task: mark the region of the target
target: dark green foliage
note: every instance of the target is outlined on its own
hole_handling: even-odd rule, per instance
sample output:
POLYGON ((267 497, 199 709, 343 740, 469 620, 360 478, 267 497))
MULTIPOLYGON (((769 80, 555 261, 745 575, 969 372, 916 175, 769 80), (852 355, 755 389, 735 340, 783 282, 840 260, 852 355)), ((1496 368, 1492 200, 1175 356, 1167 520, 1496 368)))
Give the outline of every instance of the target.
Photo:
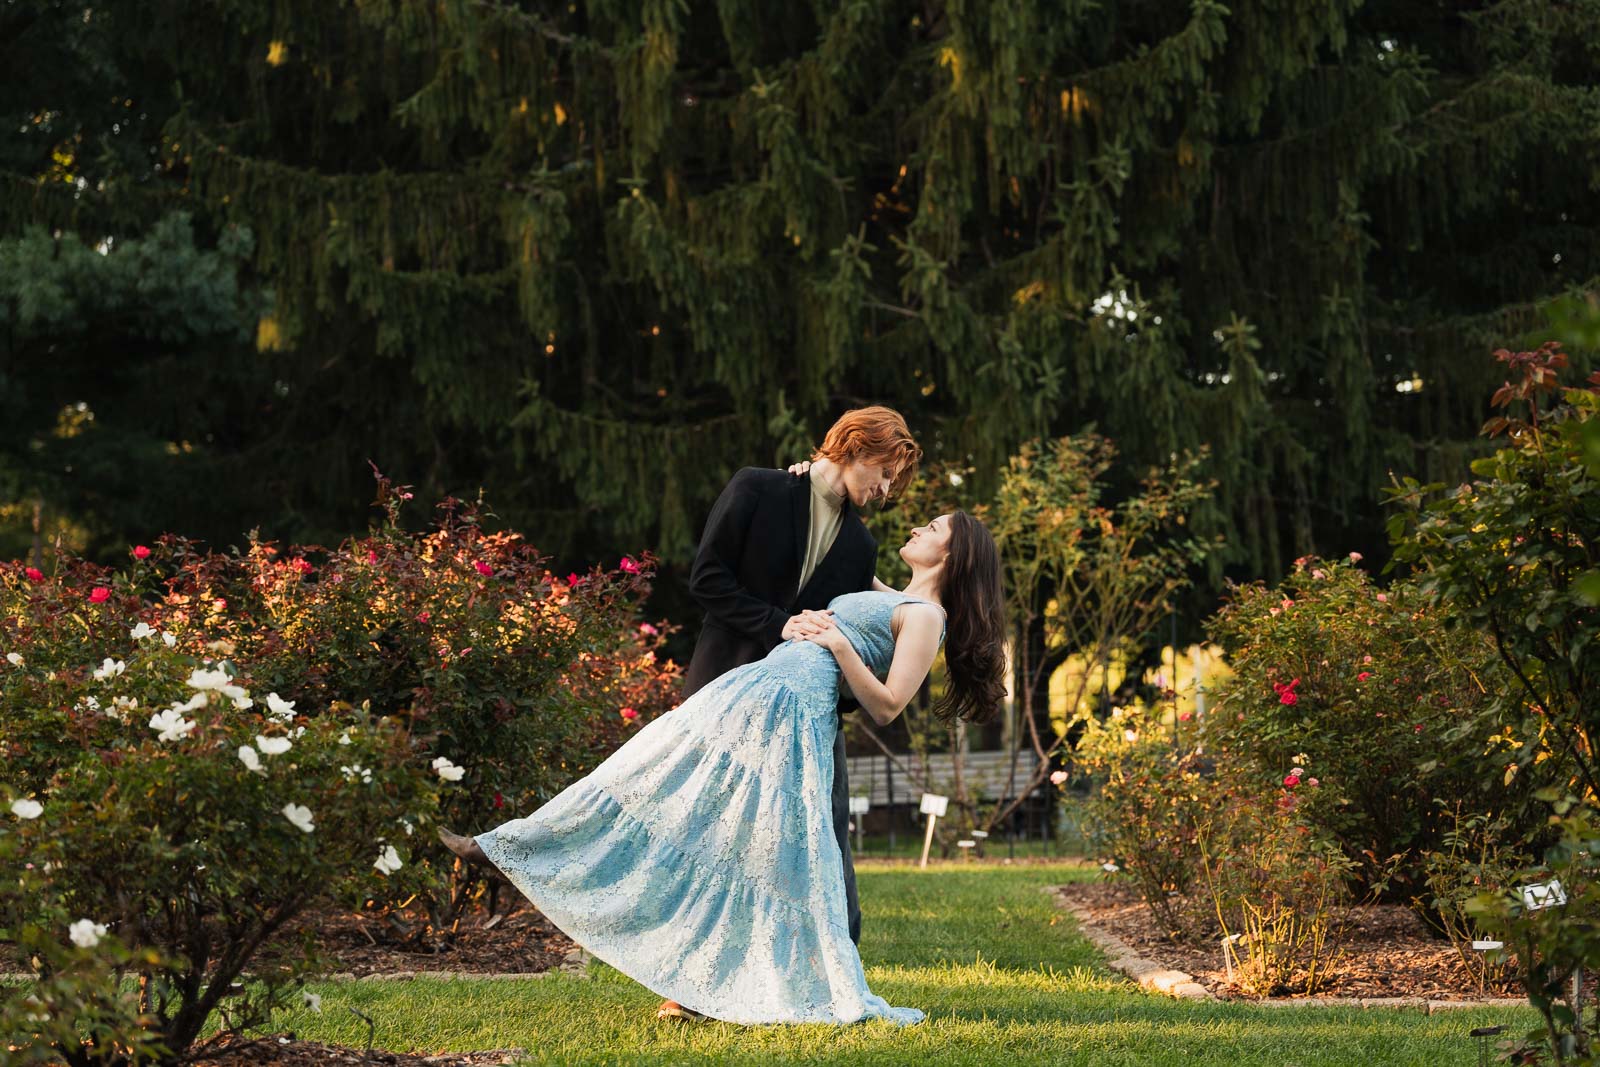
POLYGON ((92 33, 33 0, 55 52, 15 52, 23 74, 65 52, 79 67, 0 97, 31 129, 15 152, 6 226, 34 219, 100 233, 149 200, 183 199, 215 230, 243 224, 259 241, 251 265, 274 295, 264 355, 291 397, 283 433, 320 459, 283 485, 274 535, 338 530, 364 457, 415 475, 429 492, 488 485, 512 521, 558 551, 647 542, 682 560, 703 510, 733 467, 800 458, 841 407, 874 400, 904 408, 931 453, 992 477, 1020 441, 1098 424, 1134 470, 1209 442, 1220 495, 1197 520, 1202 533, 1227 532, 1235 571, 1277 576, 1298 553, 1378 546, 1375 491, 1390 467, 1439 478, 1465 469, 1496 340, 1531 326, 1531 303, 1600 275, 1587 162, 1597 148, 1600 3, 1388 4, 1195 1, 1190 4, 839 0, 780 5, 757 2, 414 0, 96 6, 92 33), (105 152, 105 99, 136 98, 141 152, 105 152), (89 189, 68 199, 62 168, 82 170, 89 189))

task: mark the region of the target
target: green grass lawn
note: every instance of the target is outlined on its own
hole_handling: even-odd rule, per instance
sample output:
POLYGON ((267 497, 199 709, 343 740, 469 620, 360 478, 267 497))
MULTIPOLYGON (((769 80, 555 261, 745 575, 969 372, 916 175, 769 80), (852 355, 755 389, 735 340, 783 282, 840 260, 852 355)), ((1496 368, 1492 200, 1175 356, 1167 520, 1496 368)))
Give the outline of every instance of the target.
POLYGON ((1083 867, 1064 864, 975 865, 954 863, 919 870, 913 866, 864 865, 858 875, 865 918, 863 952, 870 986, 893 1004, 922 1007, 929 1021, 903 1030, 881 1022, 854 1026, 740 1027, 722 1023, 666 1024, 653 1018, 659 998, 608 967, 595 963, 592 978, 553 976, 515 981, 321 982, 309 987, 323 997, 321 1015, 299 1010, 279 1016, 276 1025, 301 1037, 362 1047, 367 1027, 349 1009, 355 1006, 375 1020, 377 1047, 414 1051, 522 1048, 532 1063, 793 1063, 910 1064, 1224 1064, 1230 1067, 1315 1065, 1476 1064, 1477 1052, 1466 1031, 1496 1022, 1532 1026, 1529 1009, 1478 1009, 1428 1016, 1416 1011, 1263 1007, 1181 1002, 1143 992, 1107 969, 1041 887, 1091 875, 1083 867))

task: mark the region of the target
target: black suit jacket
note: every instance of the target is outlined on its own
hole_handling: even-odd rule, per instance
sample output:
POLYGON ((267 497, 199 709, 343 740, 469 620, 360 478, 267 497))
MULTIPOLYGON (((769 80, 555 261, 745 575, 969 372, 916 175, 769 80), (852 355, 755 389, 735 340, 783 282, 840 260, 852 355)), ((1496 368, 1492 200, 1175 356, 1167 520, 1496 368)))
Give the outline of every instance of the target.
POLYGON ((686 674, 683 694, 685 698, 728 670, 758 660, 783 641, 782 630, 788 619, 802 609, 823 609, 834 597, 871 588, 875 570, 876 543, 848 499, 844 503, 841 525, 837 537, 803 589, 796 588, 809 534, 811 495, 809 478, 784 471, 746 467, 736 472, 713 507, 700 540, 690 577, 690 592, 706 611, 706 619, 686 674))

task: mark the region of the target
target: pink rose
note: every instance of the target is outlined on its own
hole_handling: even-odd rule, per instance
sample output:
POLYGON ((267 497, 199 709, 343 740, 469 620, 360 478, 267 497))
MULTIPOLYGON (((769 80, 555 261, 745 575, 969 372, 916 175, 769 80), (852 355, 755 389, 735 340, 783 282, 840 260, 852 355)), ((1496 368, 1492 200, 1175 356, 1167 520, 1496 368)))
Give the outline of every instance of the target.
POLYGON ((132 550, 132 555, 137 559, 142 560, 146 559, 151 555, 151 551, 147 546, 141 545, 137 545, 132 550))
POLYGON ((1284 597, 1280 605, 1285 611, 1293 606, 1294 602, 1291 598, 1284 597))
POLYGON ((1381 603, 1386 603, 1388 599, 1386 593, 1378 593, 1376 596, 1377 601, 1381 603))
POLYGON ((1325 572, 1320 569, 1314 569, 1312 573, 1313 579, 1324 579, 1327 577, 1325 572))
POLYGON ((640 564, 627 555, 621 559, 619 565, 620 569, 625 572, 631 574, 639 574, 642 570, 640 564))
POLYGON ((567 582, 570 587, 576 587, 587 580, 575 572, 571 572, 567 577, 567 582))
POLYGON ((292 565, 300 574, 311 574, 314 568, 308 561, 303 558, 297 558, 292 561, 292 565))
POLYGON ((474 563, 474 567, 480 575, 487 576, 493 574, 493 568, 487 563, 481 560, 474 563))
POLYGON ((421 622, 426 623, 430 620, 431 616, 429 612, 425 610, 417 612, 416 619, 421 622))
POLYGON ((630 722, 636 720, 639 714, 636 709, 629 707, 625 707, 620 710, 620 716, 625 720, 630 722))
POLYGON ((464 658, 472 651, 472 647, 468 647, 462 648, 458 654, 459 657, 464 658))
POLYGON ((1353 562, 1359 562, 1365 557, 1359 552, 1353 551, 1349 553, 1349 559, 1353 562))
POLYGON ((1290 772, 1289 772, 1291 776, 1298 778, 1304 775, 1305 773, 1304 769, 1298 766, 1292 768, 1290 772))
POLYGON ((1370 664, 1372 661, 1372 656, 1370 654, 1363 656, 1363 664, 1370 664))
POLYGON ((639 628, 640 633, 650 637, 659 636, 659 630, 650 623, 642 623, 639 628))
POLYGON ((1189 722, 1193 717, 1193 712, 1186 711, 1179 714, 1178 718, 1180 722, 1189 722))
POLYGON ((1320 783, 1318 779, 1314 777, 1307 779, 1307 785, 1314 788, 1319 786, 1320 783))
POLYGON ((111 591, 105 587, 94 587, 89 596, 90 603, 102 603, 108 600, 111 595, 111 591))
POLYGON ((1062 770, 1058 770, 1051 773, 1050 778, 1051 783, 1058 786, 1062 785, 1068 779, 1068 773, 1062 770))
POLYGON ((36 582, 43 580, 44 576, 40 570, 30 566, 25 569, 25 574, 29 580, 36 582))
POLYGON ((227 610, 227 602, 225 598, 217 597, 213 603, 214 609, 219 612, 227 610))
POLYGON ((1297 787, 1301 780, 1298 775, 1290 774, 1283 779, 1283 786, 1291 789, 1297 787))
POLYGON ((378 561, 378 556, 375 550, 369 550, 367 554, 367 562, 370 564, 376 564, 378 561))

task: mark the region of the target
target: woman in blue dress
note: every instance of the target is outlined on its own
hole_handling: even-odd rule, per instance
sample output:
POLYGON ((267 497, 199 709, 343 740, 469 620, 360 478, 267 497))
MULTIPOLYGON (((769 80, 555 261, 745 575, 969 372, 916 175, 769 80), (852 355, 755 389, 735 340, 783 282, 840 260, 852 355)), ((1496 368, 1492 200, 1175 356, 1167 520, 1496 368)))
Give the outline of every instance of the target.
POLYGON ((894 1007, 870 992, 847 922, 841 859, 832 827, 831 792, 838 692, 844 685, 878 726, 890 724, 918 691, 943 643, 949 683, 935 711, 946 718, 982 721, 994 713, 1004 693, 1002 570, 993 538, 981 523, 959 510, 914 529, 900 553, 913 575, 903 592, 883 586, 832 600, 833 628, 779 645, 765 658, 730 671, 646 726, 591 773, 532 813, 472 838, 441 832, 445 844, 465 859, 490 863, 560 929, 601 960, 691 1012, 734 1023, 850 1023, 874 1017, 908 1025, 924 1019, 917 1007, 894 1007))

